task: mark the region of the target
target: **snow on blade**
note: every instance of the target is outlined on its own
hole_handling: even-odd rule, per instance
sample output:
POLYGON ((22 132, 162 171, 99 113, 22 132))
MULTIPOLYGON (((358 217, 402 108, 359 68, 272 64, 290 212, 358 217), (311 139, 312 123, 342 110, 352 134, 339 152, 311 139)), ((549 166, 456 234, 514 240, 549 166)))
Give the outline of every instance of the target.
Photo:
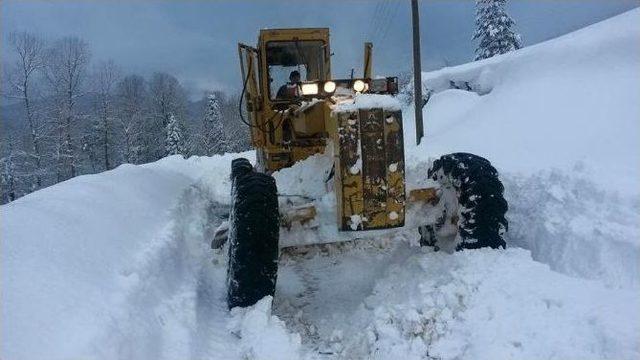
POLYGON ((369 94, 356 94, 355 99, 353 100, 344 101, 340 102, 333 107, 331 111, 338 112, 342 112, 353 111, 361 109, 382 108, 389 110, 401 110, 401 104, 397 98, 389 95, 369 94))

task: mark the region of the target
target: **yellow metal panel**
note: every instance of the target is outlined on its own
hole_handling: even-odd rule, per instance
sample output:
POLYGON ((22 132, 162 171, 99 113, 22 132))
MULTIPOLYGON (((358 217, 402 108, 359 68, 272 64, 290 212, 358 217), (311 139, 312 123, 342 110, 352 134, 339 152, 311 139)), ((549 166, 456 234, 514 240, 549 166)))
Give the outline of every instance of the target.
POLYGON ((365 227, 372 228, 382 228, 387 226, 387 214, 386 205, 387 194, 386 163, 384 135, 384 128, 383 109, 359 110, 360 128, 360 135, 363 187, 364 213, 367 220, 365 227))
POLYGON ((404 154, 402 120, 402 115, 400 111, 385 111, 384 116, 384 129, 386 156, 386 165, 387 197, 386 201, 387 209, 387 223, 389 227, 404 226, 405 210, 405 177, 404 154))
POLYGON ((261 129, 252 129, 253 146, 264 149, 266 156, 266 171, 275 171, 291 165, 297 161, 324 150, 327 137, 326 121, 329 117, 326 104, 319 104, 295 116, 283 119, 273 107, 272 101, 267 96, 270 83, 268 78, 266 52, 266 44, 270 41, 320 40, 324 42, 326 57, 323 64, 324 76, 320 77, 326 79, 331 78, 330 61, 329 28, 299 28, 295 29, 266 29, 260 30, 258 41, 258 60, 257 64, 262 105, 261 110, 256 113, 256 121, 261 125, 261 129), (285 124, 289 127, 283 132, 283 128, 285 124))
POLYGON ((334 116, 337 120, 336 151, 337 156, 336 161, 339 166, 336 170, 336 194, 338 205, 338 222, 341 230, 362 230, 390 228, 404 226, 405 210, 404 158, 402 134, 402 119, 400 111, 386 112, 381 108, 339 113, 334 116))
POLYGON ((437 192, 435 188, 425 188, 421 189, 414 189, 409 192, 409 202, 413 203, 416 202, 423 202, 428 203, 434 205, 438 203, 439 199, 437 195, 437 192))
POLYGON ((338 206, 338 224, 342 230, 362 230, 364 223, 364 212, 363 189, 361 165, 360 152, 360 136, 359 121, 357 112, 345 112, 337 114, 337 154, 339 154, 339 160, 336 164, 336 190, 338 206))

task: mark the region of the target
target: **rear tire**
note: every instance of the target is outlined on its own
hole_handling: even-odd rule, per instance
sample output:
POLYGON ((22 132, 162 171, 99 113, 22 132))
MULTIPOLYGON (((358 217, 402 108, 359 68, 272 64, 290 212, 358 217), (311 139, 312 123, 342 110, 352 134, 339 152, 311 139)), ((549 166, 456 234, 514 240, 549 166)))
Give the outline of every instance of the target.
POLYGON ((266 174, 255 172, 247 159, 236 159, 232 164, 232 203, 229 221, 229 241, 227 283, 227 300, 228 308, 251 306, 268 294, 274 296, 278 265, 279 216, 276 184, 274 178, 266 174))
POLYGON ((452 221, 457 226, 456 243, 455 250, 472 249, 485 247, 498 248, 506 248, 504 235, 508 229, 508 223, 505 216, 508 206, 503 194, 505 189, 498 177, 498 173, 488 160, 473 154, 465 153, 453 153, 442 157, 434 162, 428 173, 429 177, 441 185, 441 191, 452 191, 457 198, 457 210, 452 213, 451 209, 445 209, 443 216, 435 225, 420 227, 421 245, 439 247, 439 231, 452 221))

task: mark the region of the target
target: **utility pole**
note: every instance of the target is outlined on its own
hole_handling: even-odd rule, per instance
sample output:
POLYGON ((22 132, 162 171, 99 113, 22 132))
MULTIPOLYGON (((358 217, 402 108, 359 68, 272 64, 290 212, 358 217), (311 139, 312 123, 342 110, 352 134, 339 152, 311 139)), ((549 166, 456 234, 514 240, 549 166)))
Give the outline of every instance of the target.
POLYGON ((418 0, 411 0, 412 10, 413 43, 413 54, 414 76, 414 98, 415 116, 416 138, 418 146, 424 134, 423 125, 422 107, 423 103, 422 94, 421 68, 420 47, 419 17, 418 0))

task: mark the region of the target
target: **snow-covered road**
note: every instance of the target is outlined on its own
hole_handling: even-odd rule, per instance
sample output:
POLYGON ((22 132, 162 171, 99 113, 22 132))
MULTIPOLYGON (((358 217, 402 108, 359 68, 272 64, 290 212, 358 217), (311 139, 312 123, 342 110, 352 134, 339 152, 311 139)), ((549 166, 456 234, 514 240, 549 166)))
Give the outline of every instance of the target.
MULTIPOLYGON (((90 192, 94 198, 86 202, 87 193, 70 192, 56 202, 61 206, 48 214, 85 214, 105 235, 105 243, 90 242, 106 248, 85 255, 88 268, 77 267, 77 250, 66 250, 71 254, 42 252, 43 257, 28 260, 27 255, 3 258, 3 266, 11 266, 12 274, 3 273, 3 285, 20 290, 34 289, 24 297, 5 296, 3 307, 3 351, 8 359, 66 358, 143 359, 322 358, 423 358, 428 355, 434 358, 634 358, 638 356, 639 317, 637 279, 624 278, 632 283, 608 287, 601 281, 592 281, 560 274, 533 260, 529 251, 515 248, 504 251, 480 250, 449 254, 418 248, 410 235, 286 251, 283 255, 272 315, 269 298, 252 308, 228 313, 225 300, 226 251, 211 252, 208 245, 211 234, 226 209, 224 192, 228 192, 228 164, 231 156, 207 159, 167 159, 152 166, 149 178, 139 184, 130 180, 139 169, 129 166, 110 174, 115 179, 128 179, 110 192, 90 192), (126 214, 109 228, 97 225, 98 219, 114 211, 97 212, 97 204, 123 200, 118 194, 146 188, 158 206, 126 214), (187 179, 177 184, 174 176, 157 176, 168 166, 175 169, 176 162, 183 163, 180 172, 187 179), (145 216, 150 219, 144 231, 155 230, 141 235, 134 229, 145 216), (130 244, 118 253, 113 248, 120 239, 130 244), (45 272, 60 255, 55 268, 60 277, 45 272), (44 273, 20 272, 30 270, 44 273)), ((563 256, 565 263, 584 263, 584 257, 603 248, 596 243, 584 241, 582 250, 557 248, 574 256, 563 256)), ((520 198, 511 199, 513 219, 526 216, 519 209, 530 210, 531 204, 520 198)), ((2 228, 25 240, 32 235, 33 226, 16 228, 9 223, 2 228)), ((42 202, 18 202, 2 209, 11 216, 42 202)), ((80 241, 67 246, 83 248, 89 229, 65 239, 80 241)), ((622 262, 600 266, 625 269, 622 262)), ((579 232, 564 232, 582 242, 579 232)), ((47 245, 46 238, 37 243, 56 248, 55 244, 47 245)), ((14 249, 3 244, 3 254, 14 249)), ((515 221, 513 227, 524 226, 515 221)))

